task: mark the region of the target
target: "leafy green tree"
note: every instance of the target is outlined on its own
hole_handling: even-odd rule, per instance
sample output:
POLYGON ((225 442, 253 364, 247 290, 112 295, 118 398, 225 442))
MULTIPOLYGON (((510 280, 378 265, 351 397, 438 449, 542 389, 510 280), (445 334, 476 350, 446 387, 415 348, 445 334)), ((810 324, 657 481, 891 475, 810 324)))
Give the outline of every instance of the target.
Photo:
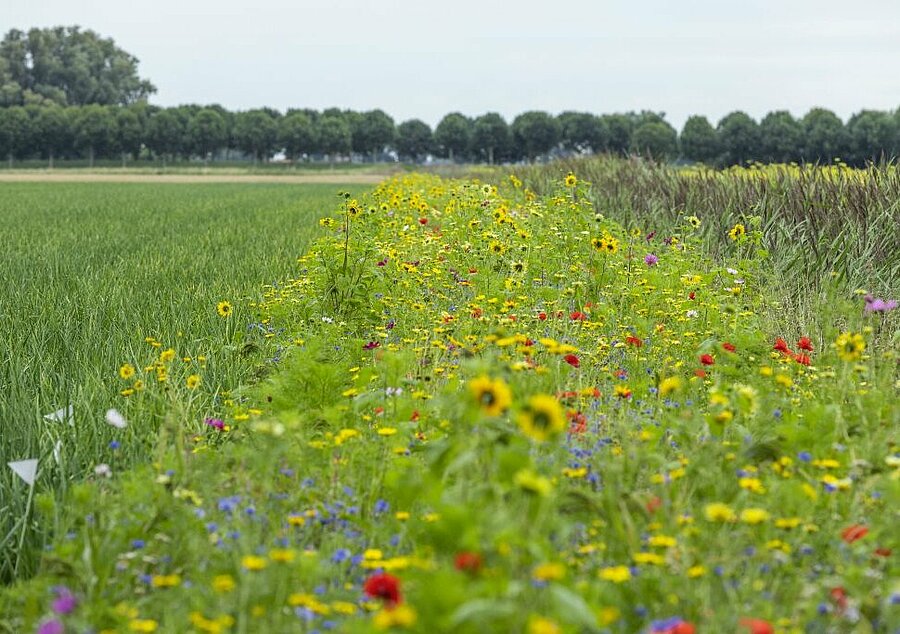
POLYGON ((759 157, 759 129, 757 124, 747 113, 736 111, 725 116, 718 124, 717 133, 722 151, 721 160, 724 165, 740 165, 759 157))
POLYGON ((14 158, 21 156, 28 148, 28 140, 31 133, 31 120, 26 110, 22 107, 14 107, 0 108, 0 155, 5 156, 8 160, 9 167, 12 167, 14 158))
POLYGON ((349 125, 344 116, 332 114, 324 114, 317 121, 315 127, 319 150, 328 156, 333 166, 335 156, 344 155, 350 152, 352 148, 352 133, 349 125))
POLYGON ((279 142, 283 147, 288 158, 294 163, 299 156, 312 154, 317 148, 317 139, 315 123, 305 111, 293 111, 281 119, 279 126, 279 142))
POLYGON ((473 123, 469 118, 457 112, 447 115, 439 122, 434 131, 434 148, 438 155, 451 160, 464 158, 470 147, 473 123))
POLYGON ((212 108, 203 108, 192 117, 187 129, 187 133, 192 151, 206 162, 209 156, 227 145, 228 139, 228 130, 224 119, 218 111, 212 108))
POLYGON ((715 162, 720 153, 718 138, 716 131, 705 116, 694 115, 688 118, 682 130, 680 137, 680 143, 681 153, 686 159, 711 165, 715 162))
POLYGON ((630 112, 624 115, 632 119, 634 129, 645 123, 667 123, 665 119, 665 113, 661 112, 656 112, 648 110, 643 110, 639 113, 630 112))
MULTIPOLYGON (((220 150, 232 149, 236 147, 233 136, 236 115, 219 104, 211 104, 202 109, 214 111, 221 117, 224 127, 224 141, 219 147, 220 150)), ((280 119, 280 114, 274 110, 276 118, 280 119)), ((196 111, 193 116, 196 116, 196 111)))
POLYGON ((567 111, 558 115, 557 120, 560 126, 562 147, 567 150, 580 153, 598 153, 605 149, 607 141, 607 131, 604 121, 591 113, 567 111))
POLYGON ((396 143, 399 156, 416 162, 420 161, 433 149, 434 141, 431 128, 421 120, 415 119, 401 123, 398 127, 396 143))
POLYGON ((848 137, 842 121, 832 111, 822 108, 814 108, 807 113, 801 121, 804 134, 804 142, 802 153, 804 160, 811 162, 831 163, 834 159, 846 156, 848 148, 848 137))
POLYGON ((126 162, 126 158, 129 154, 136 161, 138 157, 144 141, 145 135, 144 125, 140 111, 130 107, 121 107, 116 110, 115 120, 114 143, 121 155, 123 168, 126 162))
POLYGON ((173 107, 159 111, 151 115, 148 121, 146 143, 153 153, 164 160, 167 156, 172 161, 180 153, 182 140, 186 132, 185 126, 173 107))
POLYGON ((894 119, 889 113, 870 110, 864 110, 853 115, 848 122, 847 129, 849 140, 849 160, 856 165, 863 166, 868 161, 876 162, 893 158, 894 147, 898 132, 894 119))
POLYGON ((659 160, 664 160, 676 156, 678 151, 678 142, 676 129, 663 121, 652 120, 639 124, 632 136, 632 147, 636 153, 659 160))
POLYGON ((117 47, 112 39, 102 37, 90 30, 83 31, 77 26, 42 29, 31 29, 27 34, 17 29, 10 30, 0 44, 0 65, 4 70, 0 74, 0 96, 4 103, 25 103, 28 94, 37 95, 63 105, 99 104, 103 105, 128 104, 146 99, 156 89, 151 83, 139 77, 137 71, 138 59, 117 47))
POLYGON ((276 120, 269 111, 261 109, 238 113, 235 120, 234 136, 237 148, 254 157, 254 163, 260 160, 268 160, 276 148, 278 139, 278 125, 276 120))
POLYGON ((892 119, 895 132, 892 148, 890 154, 891 156, 900 158, 900 106, 894 113, 892 119))
POLYGON ((394 121, 391 117, 381 110, 373 110, 363 113, 348 112, 346 115, 351 127, 351 137, 352 150, 365 156, 369 156, 374 160, 377 155, 384 153, 387 147, 393 144, 396 132, 394 121))
POLYGON ((32 121, 32 138, 37 150, 46 154, 48 161, 48 167, 52 169, 54 165, 54 159, 64 153, 72 146, 73 140, 71 109, 68 110, 56 105, 39 107, 32 121))
POLYGON ((549 153, 560 141, 560 126, 556 119, 544 111, 529 111, 517 116, 513 122, 511 128, 515 150, 518 155, 525 157, 532 161, 539 156, 549 153))
POLYGON ((89 165, 93 168, 95 157, 99 154, 104 154, 112 143, 115 129, 115 119, 112 111, 106 107, 93 104, 77 109, 73 122, 74 140, 75 148, 82 152, 86 151, 89 159, 89 165))
POLYGON ((619 114, 611 114, 599 117, 605 126, 607 134, 606 148, 613 153, 623 155, 627 153, 631 146, 631 136, 635 126, 632 118, 627 115, 619 114))
POLYGON ((799 160, 802 151, 803 139, 803 129, 800 123, 787 111, 781 111, 769 112, 759 124, 760 151, 759 158, 767 162, 785 163, 799 160))
POLYGON ((508 124, 499 113, 487 113, 475 119, 472 128, 471 147, 474 153, 487 160, 489 164, 493 164, 496 158, 506 155, 510 146, 511 137, 508 124))

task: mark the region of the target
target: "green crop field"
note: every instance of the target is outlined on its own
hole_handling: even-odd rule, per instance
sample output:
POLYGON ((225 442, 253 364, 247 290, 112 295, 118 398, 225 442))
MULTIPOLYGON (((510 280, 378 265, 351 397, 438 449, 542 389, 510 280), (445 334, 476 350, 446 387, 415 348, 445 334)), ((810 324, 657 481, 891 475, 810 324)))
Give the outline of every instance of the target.
POLYGON ((0 632, 368 632, 582 634, 893 632, 900 621, 897 510, 900 503, 898 245, 898 175, 893 168, 770 166, 711 171, 608 158, 480 170, 477 179, 404 173, 369 189, 288 185, 7 184, 0 191, 0 212, 6 231, 2 254, 0 416, 2 461, 40 459, 34 487, 7 468, 0 477, 0 594, 0 632))
MULTIPOLYGON (((3 235, 0 256, 0 460, 0 579, 29 572, 36 560, 25 555, 45 534, 34 525, 23 532, 21 521, 27 504, 5 462, 40 457, 40 489, 62 492, 70 480, 80 480, 102 462, 117 470, 146 459, 160 421, 149 408, 136 418, 127 443, 113 450, 104 417, 107 408, 121 408, 117 371, 151 337, 199 357, 218 347, 229 325, 216 312, 217 302, 228 301, 242 311, 248 299, 260 298, 264 284, 286 279, 317 228, 316 218, 336 204, 339 185, 254 185, 204 184, 176 185, 4 183, 0 188, 0 219, 3 235), (74 425, 43 416, 72 405, 74 425)), ((193 400, 194 412, 209 408, 217 390, 240 385, 253 370, 253 356, 238 350, 226 362, 217 355, 203 371, 207 397, 193 400)))

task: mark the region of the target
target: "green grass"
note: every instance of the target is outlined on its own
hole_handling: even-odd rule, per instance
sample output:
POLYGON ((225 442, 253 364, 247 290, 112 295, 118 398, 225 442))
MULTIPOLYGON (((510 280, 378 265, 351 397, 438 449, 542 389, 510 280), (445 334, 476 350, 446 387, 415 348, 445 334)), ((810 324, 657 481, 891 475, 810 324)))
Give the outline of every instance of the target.
MULTIPOLYGON (((144 461, 168 403, 144 406, 130 430, 130 441, 120 451, 110 451, 111 429, 103 420, 107 408, 125 409, 117 370, 127 360, 148 359, 153 351, 143 340, 148 335, 179 349, 179 354, 209 354, 236 320, 224 320, 216 314, 216 302, 227 299, 238 306, 262 295, 264 284, 287 279, 317 228, 316 219, 336 206, 339 185, 183 185, 7 183, 0 187, 0 222, 4 226, 0 274, 0 466, 0 580, 29 572, 33 558, 24 556, 40 544, 45 532, 27 526, 23 550, 17 546, 24 527, 19 523, 28 502, 20 484, 5 463, 16 459, 41 458, 39 489, 63 492, 70 480, 81 480, 98 463, 109 463, 116 471, 136 461, 144 461), (42 415, 73 404, 75 425, 45 421, 42 415), (58 461, 52 453, 57 441, 61 442, 58 461)), ((191 411, 208 411, 214 404, 216 392, 247 381, 257 360, 245 345, 219 363, 212 359, 199 371, 205 384, 190 400, 191 411)), ((233 341, 242 342, 242 333, 233 333, 233 341)))

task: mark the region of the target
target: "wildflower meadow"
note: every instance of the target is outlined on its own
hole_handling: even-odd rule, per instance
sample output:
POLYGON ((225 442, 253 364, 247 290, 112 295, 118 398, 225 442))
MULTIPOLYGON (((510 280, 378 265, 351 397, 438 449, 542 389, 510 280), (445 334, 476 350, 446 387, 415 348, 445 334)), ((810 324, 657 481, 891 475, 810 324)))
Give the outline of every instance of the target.
MULTIPOLYGON (((0 632, 407 632, 648 633, 895 632, 900 625, 898 505, 900 501, 898 326, 896 271, 896 201, 878 206, 878 216, 851 220, 868 233, 842 232, 843 240, 871 236, 850 265, 826 252, 810 264, 806 221, 728 200, 728 210, 643 196, 654 208, 613 206, 613 193, 578 167, 551 164, 509 172, 496 168, 452 179, 418 172, 392 177, 368 192, 331 190, 307 204, 319 226, 253 291, 212 284, 202 270, 179 288, 185 300, 177 320, 150 309, 134 316, 135 332, 115 332, 115 346, 97 348, 92 393, 47 403, 46 412, 18 412, 23 420, 56 413, 56 435, 4 443, 3 560, 14 583, 0 589, 0 632), (75 435, 90 451, 65 445, 75 435)), ((257 260, 267 252, 250 223, 222 250, 201 258, 209 270, 251 248, 257 260)), ((711 190, 740 176, 719 171, 706 182, 711 190)), ((864 181, 872 192, 897 176, 893 173, 864 181)), ((271 240, 294 232, 286 216, 271 240)), ((832 176, 805 174, 822 191, 832 176)), ((164 238, 152 257, 165 258, 164 238)))

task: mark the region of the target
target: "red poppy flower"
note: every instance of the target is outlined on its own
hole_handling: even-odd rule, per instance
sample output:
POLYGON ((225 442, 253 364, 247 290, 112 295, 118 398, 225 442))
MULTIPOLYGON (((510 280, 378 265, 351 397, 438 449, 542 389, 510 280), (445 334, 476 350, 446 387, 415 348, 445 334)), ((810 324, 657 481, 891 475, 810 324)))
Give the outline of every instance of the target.
POLYGON ((811 352, 813 351, 813 347, 809 338, 807 337, 802 337, 798 340, 797 345, 799 349, 804 350, 811 352))
POLYGON ((689 299, 694 300, 695 298, 695 292, 693 291, 691 291, 688 296, 689 296, 689 299))
POLYGON ((739 624, 746 629, 752 634, 774 634, 774 628, 767 620, 745 617, 740 619, 739 624))
POLYGON ((587 428, 586 424, 587 420, 584 414, 573 410, 566 413, 567 417, 571 423, 569 429, 569 434, 580 434, 585 432, 587 428))
POLYGON ((545 312, 540 312, 538 315, 538 319, 541 321, 543 321, 547 319, 547 313, 545 312))
POLYGON ((694 375, 700 378, 704 378, 708 375, 707 374, 703 369, 698 369, 694 371, 694 375))
POLYGON ((639 338, 629 335, 626 339, 626 343, 634 346, 639 348, 643 346, 643 341, 639 338))
POLYGON ((380 347, 380 342, 373 341, 366 343, 363 347, 364 350, 371 350, 380 347))
POLYGON ((841 533, 841 537, 846 543, 850 544, 864 537, 868 534, 869 530, 866 526, 859 524, 854 524, 844 529, 841 533))
POLYGON ((729 342, 725 342, 722 344, 722 348, 727 351, 732 353, 736 351, 736 347, 731 343, 729 342))
POLYGON ((791 352, 786 343, 782 338, 777 338, 775 343, 773 347, 774 350, 782 352, 788 354, 791 352))
POLYGON ((804 354, 797 354, 793 357, 796 362, 807 366, 811 364, 811 359, 808 355, 804 354))
POLYGON ((695 634, 696 630, 695 626, 691 623, 686 621, 682 621, 675 626, 672 630, 672 634, 695 634))
POLYGON ((419 223, 422 225, 426 225, 428 221, 428 219, 424 217, 420 218, 419 219, 419 223))
POLYGON ((577 311, 573 311, 570 315, 570 319, 573 320, 580 320, 582 321, 587 319, 587 315, 581 312, 576 310, 577 311))
POLYGON ((400 583, 399 579, 387 573, 381 573, 370 576, 365 582, 363 588, 364 593, 369 597, 382 599, 388 606, 393 606, 400 603, 402 599, 400 592, 400 583))
POLYGON ((576 355, 572 354, 568 354, 564 356, 564 361, 577 369, 580 365, 580 360, 576 355))
POLYGON ((892 554, 892 550, 884 547, 880 547, 875 550, 873 554, 876 556, 886 558, 892 554))
POLYGON ((848 596, 846 591, 842 586, 838 586, 831 589, 829 593, 830 596, 841 612, 846 609, 848 602, 848 596))
POLYGON ((646 502, 645 507, 648 513, 652 514, 653 513, 662 506, 662 499, 657 496, 653 496, 646 502))
POLYGON ((414 410, 411 416, 411 421, 413 422, 417 422, 420 418, 420 414, 418 410, 414 410))
POLYGON ((471 552, 461 552, 456 555, 454 563, 456 569, 464 572, 475 573, 479 571, 482 566, 483 562, 482 556, 480 554, 471 552))
POLYGON ((704 354, 700 356, 700 362, 706 366, 710 366, 715 364, 715 360, 712 355, 708 354, 704 354))

